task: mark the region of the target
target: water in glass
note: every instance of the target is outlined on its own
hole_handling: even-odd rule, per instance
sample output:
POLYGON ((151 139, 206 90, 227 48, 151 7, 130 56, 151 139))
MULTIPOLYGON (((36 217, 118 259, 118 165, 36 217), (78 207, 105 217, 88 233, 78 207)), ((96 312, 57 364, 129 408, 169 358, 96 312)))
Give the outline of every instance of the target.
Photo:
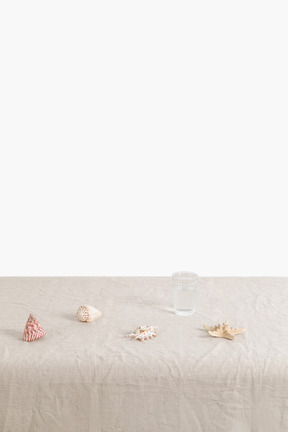
POLYGON ((194 315, 195 311, 197 299, 197 281, 198 277, 195 273, 187 272, 180 272, 172 274, 172 277, 174 289, 174 309, 176 314, 185 316, 188 315, 194 315))

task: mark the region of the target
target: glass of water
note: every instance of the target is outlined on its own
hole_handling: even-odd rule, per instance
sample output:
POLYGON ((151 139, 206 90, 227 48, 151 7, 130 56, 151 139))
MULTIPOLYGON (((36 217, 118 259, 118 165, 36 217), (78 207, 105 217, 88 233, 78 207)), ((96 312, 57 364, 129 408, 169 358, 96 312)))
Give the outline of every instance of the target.
POLYGON ((184 316, 193 315, 195 311, 196 307, 197 297, 197 287, 198 275, 195 273, 183 271, 184 272, 177 272, 172 274, 172 279, 174 291, 174 309, 176 314, 184 316))

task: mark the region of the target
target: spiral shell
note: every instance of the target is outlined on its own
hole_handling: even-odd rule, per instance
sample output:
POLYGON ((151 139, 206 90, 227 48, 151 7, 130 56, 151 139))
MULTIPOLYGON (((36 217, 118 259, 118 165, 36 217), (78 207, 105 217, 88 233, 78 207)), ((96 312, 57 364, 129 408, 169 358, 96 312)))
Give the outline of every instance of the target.
POLYGON ((102 316, 102 312, 95 308, 89 305, 83 305, 85 306, 80 306, 77 312, 78 320, 82 322, 89 322, 87 323, 94 321, 98 319, 102 316))
POLYGON ((40 324, 32 314, 30 314, 24 329, 23 338, 24 341, 29 342, 37 339, 45 335, 46 334, 40 324))

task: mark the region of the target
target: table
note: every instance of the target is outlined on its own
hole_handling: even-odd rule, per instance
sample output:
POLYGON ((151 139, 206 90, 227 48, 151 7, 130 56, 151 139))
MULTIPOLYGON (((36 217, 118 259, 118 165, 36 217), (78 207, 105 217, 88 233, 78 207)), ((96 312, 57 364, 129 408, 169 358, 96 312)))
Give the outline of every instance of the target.
POLYGON ((170 278, 161 277, 113 278, 98 277, 0 278, 0 431, 5 432, 185 432, 288 432, 288 278, 199 278, 199 306, 196 314, 188 318, 175 315, 172 308, 173 297, 170 278), (234 327, 246 327, 247 331, 231 340, 211 338, 203 328, 204 323, 213 325, 226 320, 234 327), (30 313, 34 314, 47 334, 42 338, 29 343, 22 340, 23 329, 30 313), (139 342, 124 336, 140 325, 159 325, 159 335, 151 341, 139 342), (76 313, 79 306, 89 304, 103 311, 103 318, 90 324, 77 322, 76 313))

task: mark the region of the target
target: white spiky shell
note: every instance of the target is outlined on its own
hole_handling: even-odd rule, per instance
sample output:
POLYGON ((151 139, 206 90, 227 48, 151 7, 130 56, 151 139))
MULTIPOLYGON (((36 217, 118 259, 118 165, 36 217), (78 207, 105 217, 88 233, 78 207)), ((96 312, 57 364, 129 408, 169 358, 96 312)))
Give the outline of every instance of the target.
POLYGON ((89 305, 83 305, 85 306, 80 306, 77 312, 78 320, 82 322, 89 322, 87 323, 94 321, 98 319, 102 316, 102 312, 95 308, 89 305))
POLYGON ((135 331, 127 335, 127 337, 131 337, 137 340, 141 340, 140 341, 151 339, 157 335, 158 330, 158 326, 138 326, 135 331))

